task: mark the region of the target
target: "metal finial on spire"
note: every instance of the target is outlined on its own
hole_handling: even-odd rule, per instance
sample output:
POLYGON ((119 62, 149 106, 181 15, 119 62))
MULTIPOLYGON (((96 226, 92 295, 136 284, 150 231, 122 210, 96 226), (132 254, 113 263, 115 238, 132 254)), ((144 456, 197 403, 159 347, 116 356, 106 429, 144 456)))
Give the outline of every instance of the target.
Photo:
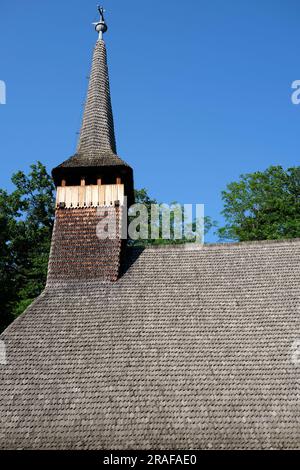
POLYGON ((100 41, 103 37, 103 35, 107 30, 108 28, 105 22, 105 20, 104 15, 105 11, 103 7, 98 5, 98 9, 100 16, 100 20, 92 24, 95 25, 95 30, 99 33, 99 37, 100 41))
POLYGON ((98 8, 97 6, 99 12, 101 21, 104 22, 105 22, 104 15, 104 11, 105 13, 104 7, 101 6, 101 8, 98 4, 98 8))

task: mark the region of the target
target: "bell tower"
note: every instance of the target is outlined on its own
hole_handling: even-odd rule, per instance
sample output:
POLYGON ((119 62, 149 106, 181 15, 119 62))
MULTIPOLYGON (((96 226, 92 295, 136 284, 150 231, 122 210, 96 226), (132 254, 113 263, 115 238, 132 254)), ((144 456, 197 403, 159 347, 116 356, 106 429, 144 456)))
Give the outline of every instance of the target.
POLYGON ((49 263, 48 282, 65 279, 98 279, 104 281, 116 281, 118 277, 124 243, 121 238, 124 210, 134 201, 133 172, 130 166, 117 155, 113 116, 111 101, 106 46, 102 36, 108 29, 105 21, 103 8, 98 7, 100 18, 98 22, 94 23, 98 36, 93 55, 91 71, 83 119, 76 153, 53 170, 52 175, 57 189, 55 222, 49 263), (97 227, 104 221, 116 223, 116 236, 112 238, 98 238, 97 227))

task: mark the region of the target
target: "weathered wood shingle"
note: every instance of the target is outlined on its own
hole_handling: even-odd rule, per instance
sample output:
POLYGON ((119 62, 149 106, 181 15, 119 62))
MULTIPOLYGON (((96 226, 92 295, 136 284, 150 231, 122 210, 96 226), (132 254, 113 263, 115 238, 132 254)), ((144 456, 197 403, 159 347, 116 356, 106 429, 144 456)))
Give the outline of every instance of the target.
POLYGON ((116 281, 119 275, 121 260, 121 253, 123 245, 121 238, 121 208, 115 208, 114 206, 104 207, 91 207, 56 210, 54 229, 52 239, 48 273, 48 282, 53 280, 88 279, 97 279, 101 281, 116 281), (111 223, 115 228, 116 232, 114 238, 108 239, 102 239, 97 237, 97 226, 101 220, 104 221, 104 225, 111 223))
POLYGON ((132 169, 127 163, 116 154, 116 142, 110 92, 106 47, 104 40, 98 39, 95 45, 90 76, 86 102, 76 153, 53 169, 52 174, 57 186, 59 186, 62 178, 72 179, 74 176, 87 175, 92 175, 96 178, 97 174, 110 174, 114 171, 119 173, 127 184, 129 192, 133 192, 132 173, 132 169))
POLYGON ((247 448, 300 448, 300 365, 295 358, 295 345, 300 335, 300 240, 289 241, 214 245, 198 249, 173 248, 137 250, 127 253, 127 266, 122 277, 116 283, 104 283, 97 280, 52 280, 37 301, 0 336, 7 348, 7 366, 0 365, 0 448, 114 449, 247 448))

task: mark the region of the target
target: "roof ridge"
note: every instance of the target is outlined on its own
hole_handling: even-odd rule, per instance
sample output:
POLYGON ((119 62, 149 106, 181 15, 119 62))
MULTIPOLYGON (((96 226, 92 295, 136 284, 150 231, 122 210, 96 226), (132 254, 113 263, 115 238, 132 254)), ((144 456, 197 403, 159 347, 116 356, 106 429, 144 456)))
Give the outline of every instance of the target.
POLYGON ((261 240, 252 241, 232 242, 208 243, 203 244, 195 243, 176 244, 162 245, 150 245, 144 248, 142 247, 128 247, 128 249, 133 250, 152 250, 173 251, 177 250, 182 251, 197 251, 205 249, 205 250, 215 248, 223 249, 232 248, 237 248, 247 246, 258 246, 287 244, 300 243, 300 238, 292 238, 290 239, 261 240))

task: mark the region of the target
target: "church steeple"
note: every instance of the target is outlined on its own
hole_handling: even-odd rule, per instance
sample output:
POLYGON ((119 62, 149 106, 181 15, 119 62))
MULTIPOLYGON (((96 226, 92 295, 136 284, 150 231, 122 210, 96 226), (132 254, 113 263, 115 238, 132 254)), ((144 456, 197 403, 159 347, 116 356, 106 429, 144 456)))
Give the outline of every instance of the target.
POLYGON ((111 101, 106 46, 102 36, 108 29, 104 17, 104 8, 98 7, 100 18, 98 22, 94 23, 98 38, 95 45, 93 55, 87 95, 80 134, 75 155, 74 155, 52 170, 52 174, 57 186, 61 186, 63 181, 70 185, 77 185, 81 179, 85 178, 86 184, 94 182, 100 178, 108 184, 115 183, 114 178, 120 178, 125 186, 125 191, 131 203, 133 199, 133 179, 132 170, 127 163, 117 155, 113 115, 111 101))
POLYGON ((99 8, 100 20, 95 25, 98 37, 94 50, 90 79, 80 135, 76 153, 54 169, 52 173, 57 189, 55 221, 51 249, 48 274, 48 283, 67 279, 82 280, 97 279, 104 282, 115 282, 118 278, 122 256, 126 243, 122 236, 124 232, 126 221, 127 206, 134 202, 133 175, 132 168, 116 154, 116 148, 113 117, 111 103, 106 50, 103 35, 107 30, 103 8, 99 8), (106 224, 114 228, 112 236, 106 236, 106 224), (105 228, 99 236, 99 224, 105 228))
POLYGON ((99 33, 99 37, 94 49, 93 59, 87 97, 80 136, 78 144, 77 153, 82 154, 96 154, 99 152, 111 152, 116 155, 116 146, 113 117, 111 102, 106 47, 105 43, 103 39, 103 35, 107 30, 107 26, 104 19, 104 9, 99 7, 100 21, 95 23, 95 30, 99 33))

